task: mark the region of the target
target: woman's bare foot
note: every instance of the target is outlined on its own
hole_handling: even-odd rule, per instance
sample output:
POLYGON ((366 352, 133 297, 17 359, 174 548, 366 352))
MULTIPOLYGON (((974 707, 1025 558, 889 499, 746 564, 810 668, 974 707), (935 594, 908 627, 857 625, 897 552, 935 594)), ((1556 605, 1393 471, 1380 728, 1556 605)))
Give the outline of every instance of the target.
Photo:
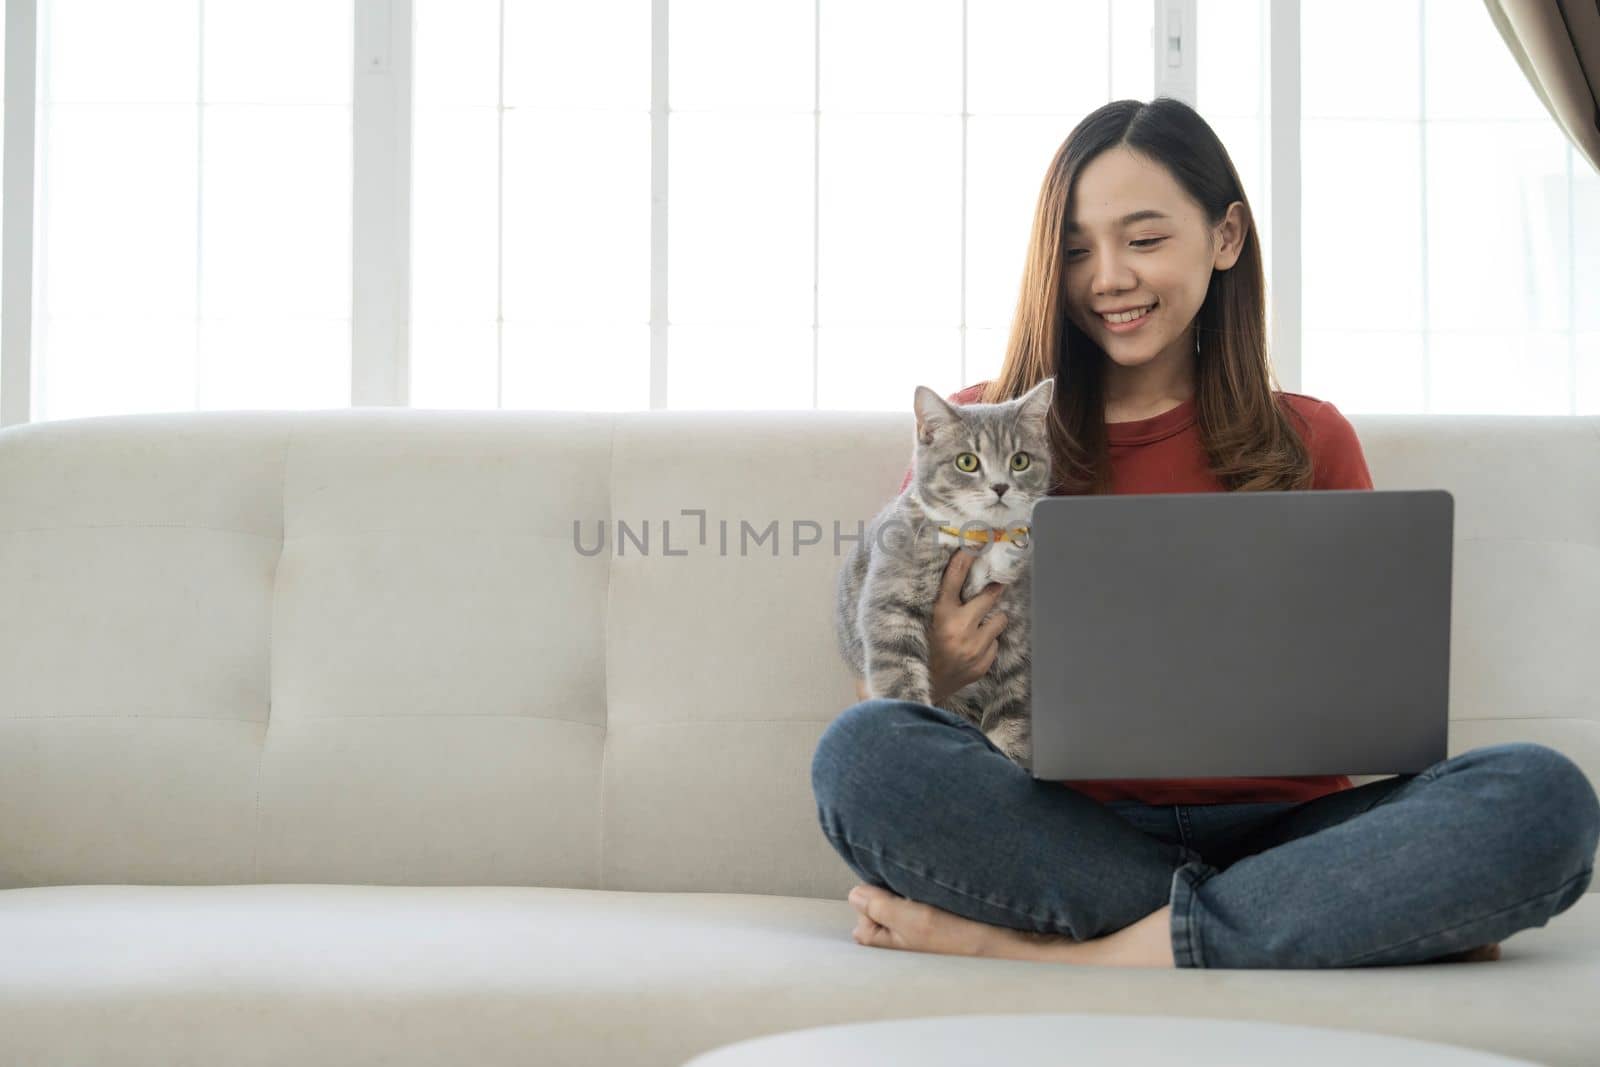
POLYGON ((858 922, 852 935, 858 944, 875 947, 933 953, 980 957, 998 955, 998 947, 1008 943, 1015 931, 969 919, 925 903, 913 901, 878 886, 858 883, 846 898, 858 914, 858 922))

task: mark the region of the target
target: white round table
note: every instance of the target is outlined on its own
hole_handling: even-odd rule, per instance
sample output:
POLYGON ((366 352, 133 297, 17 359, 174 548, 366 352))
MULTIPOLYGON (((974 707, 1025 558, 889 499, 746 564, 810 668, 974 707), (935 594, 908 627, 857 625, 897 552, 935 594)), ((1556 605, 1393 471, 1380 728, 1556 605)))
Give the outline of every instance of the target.
POLYGON ((1533 1062, 1462 1047, 1356 1031, 1259 1021, 1130 1015, 1026 1013, 961 1015, 887 1020, 802 1029, 736 1042, 696 1056, 682 1067, 859 1067, 914 1063, 919 1067, 967 1067, 980 1062, 1035 1067, 1147 1064, 1170 1064, 1185 1067, 1285 1067, 1344 1067, 1364 1063, 1403 1063, 1410 1067, 1540 1067, 1533 1062))

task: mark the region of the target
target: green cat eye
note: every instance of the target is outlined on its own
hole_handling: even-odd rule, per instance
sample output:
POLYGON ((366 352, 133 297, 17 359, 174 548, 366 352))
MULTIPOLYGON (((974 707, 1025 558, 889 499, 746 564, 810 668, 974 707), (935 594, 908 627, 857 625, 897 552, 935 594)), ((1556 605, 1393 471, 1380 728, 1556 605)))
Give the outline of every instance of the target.
POLYGON ((978 469, 979 461, 975 453, 967 452, 962 452, 957 455, 954 462, 958 469, 966 473, 970 473, 978 469))
POLYGON ((1018 452, 1011 457, 1010 466, 1013 471, 1022 471, 1027 469, 1031 462, 1031 458, 1029 454, 1025 452, 1018 452))

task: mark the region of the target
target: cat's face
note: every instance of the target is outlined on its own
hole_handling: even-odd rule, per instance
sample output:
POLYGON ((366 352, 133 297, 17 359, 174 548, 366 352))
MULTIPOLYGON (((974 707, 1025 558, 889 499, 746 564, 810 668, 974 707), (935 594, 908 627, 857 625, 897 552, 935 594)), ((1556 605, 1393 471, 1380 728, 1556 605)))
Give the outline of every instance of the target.
POLYGON ((1019 398, 999 403, 952 406, 931 389, 918 385, 913 401, 916 415, 915 484, 926 507, 962 522, 970 521, 998 527, 1028 522, 1034 502, 1048 493, 1051 461, 1046 419, 1055 381, 1047 378, 1019 398))

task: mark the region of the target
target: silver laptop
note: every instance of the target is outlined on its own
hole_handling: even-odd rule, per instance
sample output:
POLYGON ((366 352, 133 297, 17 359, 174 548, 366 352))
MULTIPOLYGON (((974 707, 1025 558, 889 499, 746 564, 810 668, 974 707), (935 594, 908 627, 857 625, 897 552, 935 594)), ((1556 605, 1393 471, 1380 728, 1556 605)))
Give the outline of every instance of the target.
POLYGON ((1452 581, 1453 497, 1448 491, 1313 490, 1045 497, 1032 513, 1032 776, 1047 780, 1412 774, 1447 758, 1449 655, 1452 581))

